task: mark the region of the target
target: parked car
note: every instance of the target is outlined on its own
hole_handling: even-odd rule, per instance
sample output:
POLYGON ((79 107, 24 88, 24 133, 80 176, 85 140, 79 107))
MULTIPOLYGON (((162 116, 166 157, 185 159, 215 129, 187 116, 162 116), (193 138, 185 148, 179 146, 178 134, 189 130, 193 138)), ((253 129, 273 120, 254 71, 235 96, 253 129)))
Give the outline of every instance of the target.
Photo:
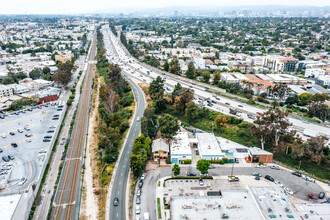
POLYGON ((138 216, 141 212, 140 206, 138 204, 136 207, 136 213, 138 216))
POLYGON ((214 169, 216 167, 212 164, 210 164, 209 167, 209 169, 214 169))
POLYGON ((320 198, 318 199, 324 199, 325 195, 325 193, 324 192, 320 192, 318 197, 320 198))
POLYGON ((115 198, 113 204, 114 206, 118 206, 119 204, 119 199, 117 198, 115 198))
POLYGON ((230 176, 232 177, 228 177, 228 181, 231 182, 235 182, 239 181, 239 178, 235 176, 230 176))
POLYGON ((279 181, 275 180, 275 184, 281 186, 279 187, 283 187, 283 184, 279 181))
POLYGON ((252 175, 255 176, 261 177, 262 175, 261 174, 257 172, 253 172, 252 175))
POLYGON ((14 160, 16 158, 14 156, 10 155, 8 155, 8 157, 10 160, 14 160))
POLYGON ((8 162, 11 160, 6 156, 4 156, 2 157, 3 161, 8 162))
POLYGON ((235 158, 235 163, 239 163, 239 159, 237 158, 235 158))
POLYGON ((265 178, 266 179, 272 182, 274 182, 274 178, 269 175, 266 175, 265 178))
POLYGON ((308 176, 306 176, 306 180, 312 182, 316 183, 314 182, 316 181, 312 178, 308 176))
POLYGON ((137 196, 141 196, 142 190, 139 188, 137 191, 137 196))
POLYGON ((31 137, 31 134, 25 134, 26 137, 31 137))
POLYGON ((302 176, 302 174, 298 172, 292 172, 292 176, 293 175, 300 177, 302 176))
POLYGON ((202 178, 200 178, 199 181, 199 185, 202 186, 204 185, 204 182, 202 178))
POLYGON ((138 185, 139 188, 142 188, 143 184, 143 181, 141 179, 138 185))
POLYGON ((284 192, 290 195, 293 195, 293 191, 290 189, 286 187, 284 188, 284 192))
POLYGON ((146 175, 146 173, 143 173, 140 179, 143 180, 145 179, 146 175))
POLYGON ((260 178, 261 177, 257 176, 256 175, 255 180, 260 180, 260 178))
POLYGON ((280 170, 280 167, 276 165, 274 165, 270 166, 271 169, 280 170))
POLYGON ((1 135, 2 138, 6 138, 6 135, 4 134, 1 135))
POLYGON ((195 149, 196 156, 197 155, 199 155, 199 153, 198 149, 195 149))
POLYGON ((317 200, 318 198, 313 196, 313 194, 308 194, 309 199, 313 200, 317 200))
POLYGON ((0 147, 0 153, 4 152, 3 151, 2 147, 1 149, 0 147))
POLYGON ((193 172, 187 172, 187 176, 196 176, 197 174, 193 172))
POLYGON ((16 130, 20 133, 23 133, 23 130, 19 129, 16 130))
POLYGON ((142 197, 138 196, 136 198, 136 204, 140 204, 141 202, 141 198, 142 197))
POLYGON ((265 168, 265 165, 261 164, 259 164, 258 163, 257 168, 265 168))

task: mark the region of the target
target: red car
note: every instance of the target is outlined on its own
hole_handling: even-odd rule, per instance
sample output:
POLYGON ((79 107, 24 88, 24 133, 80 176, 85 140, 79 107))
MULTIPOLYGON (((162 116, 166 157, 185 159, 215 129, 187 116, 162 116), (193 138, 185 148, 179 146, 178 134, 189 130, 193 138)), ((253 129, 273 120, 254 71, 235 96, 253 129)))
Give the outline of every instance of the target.
POLYGON ((310 194, 308 195, 309 199, 313 200, 317 200, 317 197, 314 197, 313 194, 310 194))
POLYGON ((262 113, 260 112, 256 112, 256 114, 262 115, 262 113))

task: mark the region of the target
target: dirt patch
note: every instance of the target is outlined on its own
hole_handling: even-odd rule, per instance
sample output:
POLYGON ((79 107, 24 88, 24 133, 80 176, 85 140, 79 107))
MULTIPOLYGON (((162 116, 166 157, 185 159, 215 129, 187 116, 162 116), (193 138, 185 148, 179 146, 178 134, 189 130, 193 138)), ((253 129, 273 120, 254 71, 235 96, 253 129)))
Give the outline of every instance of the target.
POLYGON ((98 212, 99 208, 98 197, 100 185, 98 179, 99 181, 98 175, 92 171, 98 170, 97 161, 98 161, 97 138, 96 129, 98 126, 99 119, 98 110, 99 109, 94 106, 98 106, 99 102, 99 96, 100 80, 97 76, 95 79, 95 84, 93 96, 92 101, 92 106, 90 114, 90 118, 89 123, 87 145, 86 152, 85 169, 85 173, 83 187, 82 201, 80 213, 82 219, 98 219, 98 212))

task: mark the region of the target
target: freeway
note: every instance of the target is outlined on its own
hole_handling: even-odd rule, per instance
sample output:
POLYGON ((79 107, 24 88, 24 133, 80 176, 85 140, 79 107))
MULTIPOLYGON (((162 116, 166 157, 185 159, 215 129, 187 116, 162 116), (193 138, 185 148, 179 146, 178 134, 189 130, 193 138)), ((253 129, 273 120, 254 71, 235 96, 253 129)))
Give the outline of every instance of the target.
MULTIPOLYGON (((160 70, 150 66, 137 60, 130 55, 118 37, 115 37, 111 32, 110 37, 112 38, 113 44, 116 49, 117 57, 113 56, 112 61, 117 63, 127 68, 129 74, 136 78, 140 78, 141 81, 148 83, 158 76, 161 76, 165 81, 165 85, 173 88, 176 83, 181 83, 183 87, 185 87, 193 89, 195 93, 195 96, 202 98, 202 101, 206 99, 210 99, 214 98, 214 94, 206 90, 207 88, 217 92, 224 93, 221 89, 196 81, 192 80, 166 72, 160 70)), ((248 114, 251 114, 255 116, 258 112, 262 113, 268 110, 267 109, 263 109, 255 106, 246 104, 223 96, 221 96, 220 100, 213 100, 217 103, 213 108, 206 105, 205 107, 210 109, 228 114, 230 107, 235 107, 238 111, 242 112, 241 117, 245 120, 250 122, 254 121, 248 117, 248 114)), ((330 132, 330 128, 316 123, 308 122, 289 116, 289 121, 293 124, 293 128, 300 132, 299 135, 303 137, 305 140, 309 137, 304 137, 303 134, 304 129, 307 128, 315 132, 329 137, 330 132)))
POLYGON ((96 54, 96 36, 94 32, 91 48, 91 53, 89 54, 86 74, 82 89, 82 93, 78 105, 75 121, 72 132, 67 153, 60 178, 59 184, 56 190, 53 205, 53 209, 51 215, 51 219, 79 219, 79 213, 81 193, 81 174, 83 162, 83 154, 85 145, 88 126, 88 121, 92 88, 93 76, 95 71, 95 67, 93 61, 96 54))
MULTIPOLYGON (((124 144, 121 156, 120 156, 117 169, 115 174, 112 188, 111 193, 109 219, 114 220, 119 220, 126 219, 126 192, 128 177, 129 169, 129 159, 131 154, 131 150, 135 139, 140 133, 140 129, 141 125, 137 118, 142 118, 146 104, 143 92, 140 87, 127 77, 127 80, 130 84, 132 88, 135 98, 136 105, 134 117, 128 134, 126 142, 124 144), (112 203, 115 198, 118 198, 119 202, 119 205, 115 207, 112 203)), ((106 50, 114 49, 111 39, 104 37, 106 42, 105 43, 106 47, 108 44, 109 48, 106 50)), ((106 36, 108 32, 103 32, 104 36, 106 36)), ((125 70, 121 72, 125 77, 125 70)), ((116 53, 116 50, 113 51, 116 53)))

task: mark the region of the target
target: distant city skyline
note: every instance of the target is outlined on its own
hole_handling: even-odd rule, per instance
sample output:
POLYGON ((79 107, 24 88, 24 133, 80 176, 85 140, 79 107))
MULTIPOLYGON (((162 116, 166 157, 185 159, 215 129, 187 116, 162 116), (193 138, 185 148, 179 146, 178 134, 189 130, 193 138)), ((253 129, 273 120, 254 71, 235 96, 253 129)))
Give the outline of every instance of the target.
POLYGON ((160 2, 152 0, 123 0, 119 1, 97 0, 92 1, 84 0, 69 1, 67 0, 59 0, 50 2, 46 0, 11 0, 2 5, 0 9, 0 14, 76 14, 97 13, 118 12, 116 13, 124 12, 128 10, 156 9, 165 7, 186 6, 201 6, 205 7, 212 6, 220 7, 233 6, 253 6, 274 5, 272 4, 287 6, 328 6, 330 5, 328 0, 316 0, 312 1, 304 0, 293 0, 289 1, 285 0, 279 0, 275 2, 267 0, 236 0, 232 1, 214 0, 203 0, 202 5, 200 0, 169 0, 160 2))

